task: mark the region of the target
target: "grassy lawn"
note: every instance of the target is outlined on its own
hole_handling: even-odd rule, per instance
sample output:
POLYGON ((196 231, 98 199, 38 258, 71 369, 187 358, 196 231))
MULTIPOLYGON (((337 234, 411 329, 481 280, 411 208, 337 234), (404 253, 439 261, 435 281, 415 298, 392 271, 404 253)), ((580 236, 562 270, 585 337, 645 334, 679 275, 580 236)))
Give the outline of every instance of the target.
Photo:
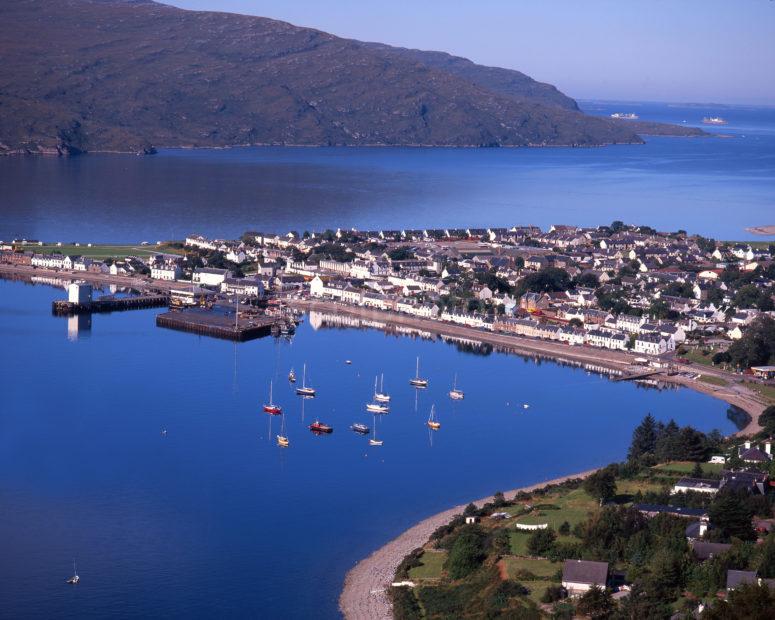
POLYGON ((688 350, 685 354, 680 356, 678 360, 687 360, 697 364, 709 366, 713 366, 712 357, 716 351, 710 349, 708 355, 703 355, 702 350, 697 348, 693 348, 688 350))
POLYGON ((759 383, 746 382, 744 385, 750 389, 764 398, 771 403, 775 402, 775 386, 758 384, 759 383))
POLYGON ((660 492, 662 488, 661 484, 647 480, 639 479, 632 479, 630 480, 617 480, 617 494, 622 495, 633 495, 639 491, 643 493, 650 491, 660 492))
POLYGON ((540 509, 523 516, 516 517, 514 521, 519 523, 532 524, 547 523, 556 530, 564 521, 568 521, 571 527, 578 523, 586 520, 590 512, 595 511, 596 503, 583 489, 576 489, 562 495, 552 494, 534 500, 534 505, 551 504, 560 508, 558 509, 540 509))
POLYGON ((699 380, 704 382, 710 384, 718 386, 724 386, 728 385, 728 382, 722 378, 710 375, 700 375, 699 380))
POLYGON ((425 551, 420 559, 423 565, 410 569, 409 574, 410 579, 415 580, 440 579, 443 571, 443 565, 447 557, 447 553, 443 551, 425 551))
POLYGON ((553 563, 548 560, 542 559, 534 559, 523 557, 507 556, 503 558, 509 578, 520 580, 517 575, 521 571, 528 571, 533 574, 549 581, 553 578, 558 569, 563 568, 561 563, 553 563))
POLYGON ((77 255, 86 256, 94 259, 119 258, 131 256, 145 257, 161 253, 178 254, 184 254, 183 250, 165 245, 158 245, 153 244, 145 246, 139 245, 126 245, 94 244, 90 247, 85 244, 78 245, 70 244, 64 244, 60 246, 55 244, 46 244, 41 246, 29 245, 18 245, 17 249, 29 250, 43 254, 60 253, 66 255, 77 255))
POLYGON ((557 585, 556 582, 541 580, 534 581, 520 582, 526 587, 530 589, 530 592, 528 598, 537 604, 541 604, 540 600, 549 585, 557 585))
MULTIPOLYGON (((685 475, 690 473, 695 466, 695 462, 671 462, 668 463, 657 465, 652 468, 651 469, 664 474, 674 473, 678 475, 685 475)), ((724 466, 723 464, 715 463, 702 463, 702 468, 704 473, 719 473, 724 466)))

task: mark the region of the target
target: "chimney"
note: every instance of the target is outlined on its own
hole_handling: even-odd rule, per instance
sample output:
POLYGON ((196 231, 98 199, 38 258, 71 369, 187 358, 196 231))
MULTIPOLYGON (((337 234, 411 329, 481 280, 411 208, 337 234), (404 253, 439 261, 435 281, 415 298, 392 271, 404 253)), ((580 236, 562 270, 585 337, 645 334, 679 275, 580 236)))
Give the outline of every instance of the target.
POLYGON ((708 526, 708 520, 706 519, 702 519, 700 520, 699 533, 699 537, 702 538, 705 534, 707 532, 708 526))
POLYGON ((751 448, 751 442, 750 440, 746 440, 744 444, 745 449, 747 450, 751 448))
POLYGON ((771 439, 769 439, 765 442, 764 446, 765 445, 764 449, 765 451, 768 455, 772 455, 771 451, 772 447, 771 439))

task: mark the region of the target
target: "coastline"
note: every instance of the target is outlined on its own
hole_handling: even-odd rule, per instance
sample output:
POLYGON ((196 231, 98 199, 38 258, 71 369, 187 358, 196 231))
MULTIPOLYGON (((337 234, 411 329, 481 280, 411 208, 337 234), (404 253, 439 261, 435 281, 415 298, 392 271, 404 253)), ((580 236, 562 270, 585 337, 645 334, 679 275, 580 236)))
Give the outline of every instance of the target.
MULTIPOLYGON (((392 605, 386 593, 386 589, 392 581, 396 570, 401 561, 413 550, 424 545, 435 529, 447 523, 456 515, 462 513, 467 504, 463 504, 433 515, 419 522, 356 564, 346 575, 343 589, 339 598, 339 608, 346 620, 392 620, 392 605)), ((504 495, 513 496, 520 492, 529 492, 550 484, 558 484, 570 479, 585 478, 598 470, 596 468, 576 474, 572 474, 522 487, 509 491, 504 495)), ((478 506, 493 500, 491 496, 472 502, 478 506)))
MULTIPOLYGON (((315 310, 348 315, 424 330, 429 332, 474 340, 507 349, 517 354, 534 355, 552 359, 592 365, 618 372, 627 372, 631 370, 638 355, 632 353, 584 346, 570 346, 566 344, 514 335, 483 331, 478 329, 434 320, 424 319, 396 313, 327 301, 287 300, 289 306, 305 311, 315 310)), ((758 433, 761 429, 757 419, 767 405, 763 400, 743 385, 732 382, 723 387, 679 375, 662 374, 658 378, 664 382, 688 388, 724 401, 745 411, 749 417, 749 423, 733 435, 748 435, 758 433)), ((679 372, 710 375, 732 381, 733 374, 707 367, 689 366, 673 361, 679 372)))
MULTIPOLYGON (((587 364, 621 373, 631 371, 638 355, 628 352, 582 346, 572 346, 562 343, 519 336, 485 331, 479 329, 391 312, 321 300, 300 300, 284 298, 287 305, 302 311, 316 310, 353 316, 422 330, 437 334, 463 338, 497 346, 517 354, 536 356, 575 363, 587 364)), ((752 435, 762 430, 757 419, 767 405, 761 398, 742 384, 735 382, 735 375, 710 367, 690 366, 671 360, 676 369, 682 373, 710 375, 728 381, 727 385, 721 386, 689 378, 683 375, 660 374, 660 381, 688 388, 719 399, 746 412, 749 417, 748 424, 733 435, 752 435)), ((144 277, 61 271, 0 263, 0 277, 29 281, 34 277, 42 279, 67 281, 82 280, 100 285, 113 285, 141 290, 191 290, 191 282, 152 280, 144 277)))
MULTIPOLYGON (((291 307, 304 311, 316 310, 342 314, 423 330, 433 333, 468 339, 504 348, 518 354, 539 356, 552 359, 592 365, 621 373, 632 370, 637 355, 627 352, 583 346, 570 346, 566 344, 514 335, 483 331, 479 329, 391 312, 321 300, 298 300, 285 298, 286 303, 291 307)), ((750 418, 748 424, 733 434, 738 435, 755 434, 761 430, 758 417, 767 405, 761 398, 743 385, 735 382, 734 375, 711 367, 688 366, 672 360, 678 372, 710 375, 729 381, 728 385, 720 386, 679 375, 660 374, 661 381, 681 386, 715 397, 743 410, 750 418)), ((186 290, 191 288, 191 282, 152 280, 144 277, 61 271, 0 263, 0 276, 10 279, 29 280, 33 277, 44 279, 65 281, 82 280, 100 285, 113 285, 141 290, 186 290)))

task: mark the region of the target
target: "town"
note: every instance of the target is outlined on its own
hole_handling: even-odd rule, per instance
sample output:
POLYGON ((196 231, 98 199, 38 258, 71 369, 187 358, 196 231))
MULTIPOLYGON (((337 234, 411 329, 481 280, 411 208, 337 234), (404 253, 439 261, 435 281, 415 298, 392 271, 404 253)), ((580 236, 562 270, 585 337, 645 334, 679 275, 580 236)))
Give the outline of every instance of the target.
POLYGON ((775 373, 765 352, 740 344, 746 332, 757 332, 773 315, 774 244, 724 243, 681 232, 664 233, 645 226, 628 226, 618 222, 590 229, 557 224, 545 232, 536 227, 439 230, 289 232, 283 236, 249 232, 233 242, 190 235, 183 243, 141 244, 144 257, 129 255, 102 260, 88 257, 93 246, 44 245, 35 241, 16 241, 0 245, 0 263, 82 275, 95 274, 114 276, 115 284, 125 278, 141 278, 146 287, 163 285, 179 305, 213 303, 220 296, 237 296, 244 304, 268 299, 317 299, 493 332, 654 356, 688 353, 685 362, 704 362, 745 371, 769 380, 775 373), (702 342, 702 348, 692 350, 682 345, 702 342))

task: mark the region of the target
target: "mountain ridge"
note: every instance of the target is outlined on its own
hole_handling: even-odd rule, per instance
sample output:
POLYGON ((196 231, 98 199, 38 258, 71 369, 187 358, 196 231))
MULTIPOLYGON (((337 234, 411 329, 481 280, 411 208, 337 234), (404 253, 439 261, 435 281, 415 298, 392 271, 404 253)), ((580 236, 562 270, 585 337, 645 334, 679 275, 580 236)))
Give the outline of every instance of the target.
POLYGON ((517 71, 481 66, 447 53, 405 49, 357 41, 267 18, 208 11, 188 11, 146 0, 7 0, 0 5, 0 40, 4 41, 5 62, 0 65, 0 153, 153 152, 154 147, 219 147, 252 145, 345 146, 593 146, 643 142, 631 127, 581 113, 572 98, 517 71))

